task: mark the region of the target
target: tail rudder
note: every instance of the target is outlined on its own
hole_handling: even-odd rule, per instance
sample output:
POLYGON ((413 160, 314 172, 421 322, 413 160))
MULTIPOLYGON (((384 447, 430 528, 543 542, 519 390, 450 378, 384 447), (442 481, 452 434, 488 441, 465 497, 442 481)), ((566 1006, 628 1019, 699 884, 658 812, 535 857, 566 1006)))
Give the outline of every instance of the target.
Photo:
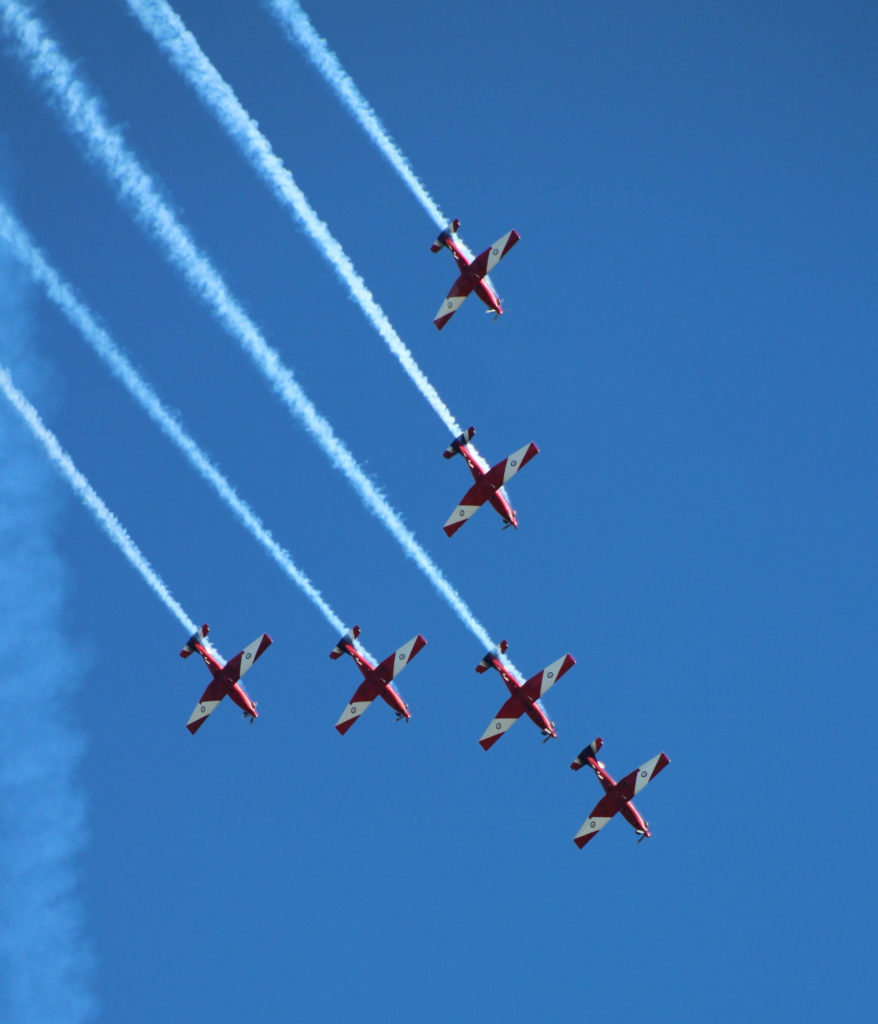
POLYGON ((580 752, 569 767, 576 772, 578 770, 587 763, 588 757, 597 762, 597 754, 603 743, 602 738, 598 737, 580 752))
POLYGON ((349 632, 342 637, 330 653, 329 657, 334 660, 340 658, 343 654, 347 653, 346 648, 348 644, 353 645, 355 641, 360 634, 360 627, 356 624, 349 632))
POLYGON ((469 428, 453 440, 451 444, 447 447, 443 453, 443 458, 450 459, 459 454, 461 446, 468 444, 474 435, 475 431, 474 427, 470 426, 469 428))
POLYGON ((456 218, 450 223, 448 228, 444 229, 439 235, 434 243, 430 247, 431 252, 436 253, 440 252, 443 247, 445 247, 447 241, 452 235, 458 231, 460 224, 460 220, 456 218))
POLYGON ((478 673, 483 673, 493 666, 493 659, 501 654, 505 653, 508 648, 508 643, 505 639, 500 642, 497 648, 487 652, 485 656, 476 667, 475 671, 478 673))
POLYGON ((203 644, 209 632, 209 626, 205 623, 201 628, 189 638, 186 644, 180 652, 180 658, 188 658, 196 649, 196 644, 203 644))

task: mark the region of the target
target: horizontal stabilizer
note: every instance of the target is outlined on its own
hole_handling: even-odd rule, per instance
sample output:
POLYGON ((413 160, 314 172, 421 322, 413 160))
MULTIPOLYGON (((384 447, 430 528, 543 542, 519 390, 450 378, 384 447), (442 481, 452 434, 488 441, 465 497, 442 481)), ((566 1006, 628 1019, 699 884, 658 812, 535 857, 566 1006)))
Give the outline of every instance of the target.
POLYGON ((190 637, 186 644, 180 652, 180 658, 186 658, 195 651, 195 644, 203 644, 209 632, 209 628, 208 624, 204 624, 199 630, 190 637))
POLYGON ((331 659, 339 659, 346 651, 346 645, 353 646, 356 639, 360 634, 360 627, 356 624, 350 631, 341 638, 336 646, 332 650, 329 655, 331 659))
POLYGON ((570 768, 575 771, 579 770, 582 766, 586 764, 589 757, 597 762, 597 754, 603 744, 602 738, 598 737, 578 754, 576 758, 571 763, 570 768))
POLYGON ((487 653, 474 670, 478 673, 483 673, 493 666, 493 659, 505 653, 508 648, 508 643, 504 638, 497 647, 487 653))
POLYGON ((450 459, 459 453, 461 446, 468 444, 474 435, 475 431, 474 427, 470 426, 469 428, 453 440, 443 453, 444 458, 450 459))
POLYGON ((431 244, 430 251, 437 254, 446 245, 446 240, 450 238, 452 234, 456 233, 459 229, 460 223, 459 219, 455 218, 450 224, 448 228, 443 230, 439 235, 434 243, 431 244))

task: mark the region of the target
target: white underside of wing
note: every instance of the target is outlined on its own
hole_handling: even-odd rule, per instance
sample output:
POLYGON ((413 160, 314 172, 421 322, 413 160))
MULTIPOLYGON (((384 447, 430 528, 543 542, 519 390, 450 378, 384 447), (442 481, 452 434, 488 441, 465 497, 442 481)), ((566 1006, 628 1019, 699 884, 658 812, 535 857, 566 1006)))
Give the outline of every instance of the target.
POLYGON ((638 770, 633 794, 637 795, 648 783, 652 779, 656 766, 662 755, 660 754, 643 764, 638 770))
POLYGON ((348 704, 343 713, 336 724, 336 728, 346 723, 351 723, 359 717, 365 712, 372 702, 369 700, 363 700, 348 704))
POLYGON ((459 505, 449 517, 443 528, 445 528, 455 524, 465 522, 482 506, 478 505, 459 505))
POLYGON ((445 316, 449 316, 456 312, 468 296, 448 296, 443 302, 434 319, 435 320, 445 316))
POLYGON ((492 738, 497 738, 510 729, 513 724, 519 719, 515 718, 501 718, 499 717, 492 720, 479 741, 480 742, 492 738))
POLYGON ((196 707, 187 723, 187 726, 207 717, 213 712, 221 701, 202 701, 196 707))
POLYGON ((574 838, 578 839, 591 834, 595 833, 604 827, 611 819, 611 817, 592 817, 585 822, 574 838))

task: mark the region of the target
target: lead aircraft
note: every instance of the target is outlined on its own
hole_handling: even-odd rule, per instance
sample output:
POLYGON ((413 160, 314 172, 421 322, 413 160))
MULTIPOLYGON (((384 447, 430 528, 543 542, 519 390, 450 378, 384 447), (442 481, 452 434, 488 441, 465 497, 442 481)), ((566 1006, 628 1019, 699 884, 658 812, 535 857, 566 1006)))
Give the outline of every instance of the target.
POLYGON ((433 322, 440 331, 472 291, 488 306, 488 312, 494 312, 496 318, 503 313, 500 300, 493 289, 487 276, 497 264, 521 238, 513 229, 478 256, 470 263, 458 246, 453 236, 459 230, 460 221, 456 218, 448 228, 442 231, 430 248, 436 254, 443 248, 449 248, 460 271, 460 275, 452 286, 433 322))
POLYGON ((499 672, 510 692, 510 696, 485 731, 479 742, 483 749, 488 750, 525 712, 543 733, 545 742, 550 738, 557 738, 555 726, 547 717, 539 700, 563 674, 575 664, 575 660, 569 653, 521 684, 500 659, 500 655, 506 652, 508 645, 504 639, 497 648, 488 652, 476 668, 476 672, 482 673, 493 667, 499 672))
POLYGON ((604 743, 599 736, 581 752, 569 766, 575 771, 587 764, 593 769, 606 794, 595 807, 588 818, 574 838, 574 842, 580 849, 595 836, 617 812, 621 812, 623 816, 635 830, 639 837, 638 841, 651 836, 648 825, 633 805, 632 800, 669 762, 669 758, 662 752, 617 782, 612 779, 602 762, 597 760, 597 753, 604 743))
POLYGON ((251 723, 258 715, 255 704, 240 685, 239 680, 272 643, 270 636, 263 634, 247 647, 232 658, 223 667, 204 643, 210 628, 206 623, 201 629, 192 635, 179 653, 182 658, 188 658, 194 651, 199 653, 210 671, 213 677, 187 723, 187 728, 193 734, 201 727, 223 698, 228 695, 243 711, 245 718, 249 718, 251 723))
POLYGON ((335 726, 341 735, 347 732, 378 695, 396 712, 396 720, 410 720, 411 715, 407 705, 395 689, 392 682, 396 677, 426 644, 426 640, 419 634, 384 660, 376 667, 355 647, 355 641, 361 632, 359 626, 354 626, 352 630, 343 636, 330 653, 330 658, 337 659, 346 653, 351 656, 364 676, 364 681, 359 687, 335 726))
POLYGON ((517 513, 510 505, 504 489, 504 484, 540 451, 533 441, 486 471, 481 467, 468 447, 468 443, 476 431, 471 425, 466 431, 457 437, 442 454, 447 460, 459 453, 463 456, 475 480, 474 485, 468 490, 443 527, 449 538, 488 500, 504 521, 503 529, 518 526, 517 513))

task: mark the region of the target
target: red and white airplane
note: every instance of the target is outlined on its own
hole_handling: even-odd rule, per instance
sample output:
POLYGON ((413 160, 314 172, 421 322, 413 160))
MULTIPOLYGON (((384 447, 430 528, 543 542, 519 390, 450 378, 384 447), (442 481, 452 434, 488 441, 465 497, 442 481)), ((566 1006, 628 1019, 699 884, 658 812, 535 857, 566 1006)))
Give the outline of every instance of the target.
POLYGON ((597 753, 604 743, 599 736, 575 758, 570 767, 575 771, 587 764, 593 769, 604 790, 605 794, 592 811, 590 816, 573 839, 580 849, 595 836, 617 812, 621 812, 623 816, 635 830, 639 836, 638 842, 651 835, 648 825, 634 806, 632 800, 669 762, 669 758, 662 752, 616 783, 607 772, 603 763, 597 760, 597 753))
POLYGON ((467 297, 473 292, 489 307, 487 311, 495 313, 495 318, 503 313, 500 300, 493 289, 487 276, 497 264, 521 238, 515 230, 509 232, 478 256, 470 263, 453 238, 460 225, 459 219, 455 219, 448 229, 443 230, 431 246, 431 252, 438 253, 444 247, 450 250, 460 271, 460 275, 452 286, 434 320, 437 329, 441 330, 467 297))
POLYGON ((525 712, 543 733, 545 742, 550 738, 557 738, 555 724, 548 719, 539 701, 557 680, 575 664, 575 660, 569 653, 529 679, 522 685, 501 661, 499 655, 507 651, 508 645, 504 639, 497 649, 488 652, 476 668, 476 672, 482 673, 493 667, 499 672, 510 692, 510 696, 485 731, 479 742, 483 749, 488 750, 525 712))
POLYGON ((443 527, 449 538, 488 500, 504 521, 504 529, 510 526, 517 528, 518 523, 516 511, 512 509, 504 490, 504 485, 528 462, 540 451, 533 442, 517 451, 487 471, 483 470, 467 446, 476 431, 471 427, 455 439, 442 455, 448 460, 459 453, 463 456, 475 480, 474 485, 468 490, 443 527))
POLYGON ((240 685, 239 680, 272 643, 270 636, 263 634, 224 665, 220 664, 204 643, 209 631, 208 625, 204 624, 201 629, 190 637, 180 654, 183 659, 197 651, 203 659, 213 677, 187 723, 187 728, 193 734, 201 727, 223 698, 228 695, 243 711, 245 718, 249 718, 251 723, 258 715, 255 704, 240 685))
POLYGON ((339 642, 330 653, 330 658, 337 659, 346 653, 351 656, 364 676, 364 682, 359 686, 335 727, 343 736, 379 695, 396 713, 396 720, 410 720, 411 715, 407 705, 395 689, 392 682, 396 677, 426 644, 426 640, 419 634, 380 663, 377 667, 372 665, 353 643, 360 634, 360 626, 354 626, 339 642))

